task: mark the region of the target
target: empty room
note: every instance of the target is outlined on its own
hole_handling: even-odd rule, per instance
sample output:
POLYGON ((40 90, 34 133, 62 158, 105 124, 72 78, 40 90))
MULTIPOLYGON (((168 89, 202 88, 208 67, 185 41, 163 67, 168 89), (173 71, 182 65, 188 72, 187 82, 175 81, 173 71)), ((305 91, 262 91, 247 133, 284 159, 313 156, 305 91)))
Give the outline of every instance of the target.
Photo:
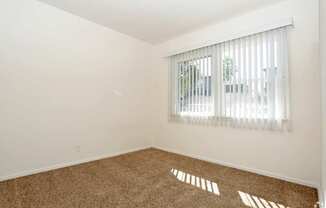
POLYGON ((293 208, 326 208, 326 0, 60 0, 1 0, 0 5, 0 208, 293 208))

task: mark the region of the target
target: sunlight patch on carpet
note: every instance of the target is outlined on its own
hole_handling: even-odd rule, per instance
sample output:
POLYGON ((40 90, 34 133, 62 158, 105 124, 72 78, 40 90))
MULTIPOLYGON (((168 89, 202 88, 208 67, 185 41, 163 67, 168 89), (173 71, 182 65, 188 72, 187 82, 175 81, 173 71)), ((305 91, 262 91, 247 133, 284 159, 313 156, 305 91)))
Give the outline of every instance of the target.
POLYGON ((291 208, 286 206, 285 206, 281 204, 270 201, 267 200, 253 195, 251 195, 247 193, 240 191, 238 191, 239 194, 242 202, 247 206, 253 208, 291 208))
POLYGON ((201 177, 195 176, 191 174, 175 169, 172 168, 170 172, 180 181, 184 183, 186 183, 206 191, 210 192, 216 195, 220 195, 220 192, 217 183, 211 181, 203 178, 201 177))

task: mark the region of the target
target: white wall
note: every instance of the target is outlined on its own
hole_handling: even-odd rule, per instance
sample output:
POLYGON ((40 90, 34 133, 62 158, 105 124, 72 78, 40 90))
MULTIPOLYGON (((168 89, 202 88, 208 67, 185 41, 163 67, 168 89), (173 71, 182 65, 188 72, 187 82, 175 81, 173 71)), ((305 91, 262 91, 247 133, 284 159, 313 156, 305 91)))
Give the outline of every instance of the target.
POLYGON ((0 142, 0 180, 30 173, 36 170, 58 167, 64 163, 76 162, 146 147, 151 144, 151 126, 147 121, 150 115, 149 106, 146 94, 150 68, 147 62, 152 46, 148 44, 106 28, 42 3, 32 0, 2 0, 0 10, 0 142))
POLYGON ((323 205, 326 207, 326 38, 325 40, 326 34, 326 1, 324 0, 320 0, 320 37, 321 43, 320 47, 321 51, 320 55, 322 76, 322 112, 322 158, 321 162, 322 170, 322 179, 321 192, 320 196, 322 196, 324 201, 323 205))
POLYGON ((154 48, 150 45, 34 0, 4 0, 0 8, 0 175, 0 180, 44 169, 94 158, 112 155, 118 153, 149 146, 155 136, 154 146, 255 171, 318 187, 320 180, 320 119, 320 72, 318 68, 318 0, 289 0, 267 8, 243 15, 174 39, 155 47, 157 57, 152 60, 151 53, 154 48), (289 133, 280 133, 218 127, 208 127, 167 122, 167 61, 160 56, 169 51, 191 46, 214 39, 220 39, 250 28, 284 18, 295 16, 295 28, 290 31, 290 55, 293 131, 289 133))
POLYGON ((290 0, 231 19, 225 21, 176 38, 166 42, 156 47, 158 58, 153 76, 156 80, 153 95, 157 103, 156 108, 159 120, 155 142, 155 146, 161 148, 218 162, 255 171, 260 173, 280 177, 292 181, 317 187, 320 182, 320 112, 320 76, 318 43, 319 39, 318 6, 318 0, 290 0), (279 133, 275 132, 217 127, 211 127, 183 124, 169 123, 167 117, 168 89, 167 60, 162 58, 162 54, 208 41, 214 39, 220 39, 225 37, 232 36, 240 31, 244 31, 266 23, 271 23, 287 17, 295 17, 295 28, 290 31, 289 38, 292 102, 292 111, 293 131, 289 133, 279 133))

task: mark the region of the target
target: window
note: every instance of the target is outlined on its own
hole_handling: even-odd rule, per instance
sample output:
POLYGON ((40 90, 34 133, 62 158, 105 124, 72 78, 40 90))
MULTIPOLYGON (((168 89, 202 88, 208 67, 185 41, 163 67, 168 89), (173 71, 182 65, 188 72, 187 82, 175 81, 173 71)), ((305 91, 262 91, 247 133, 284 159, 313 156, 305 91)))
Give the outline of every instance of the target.
POLYGON ((178 105, 177 108, 180 115, 198 116, 207 115, 211 115, 212 116, 214 112, 212 96, 212 77, 211 73, 212 65, 212 56, 208 56, 204 57, 196 57, 191 60, 183 60, 178 63, 177 92, 177 96, 178 100, 176 104, 178 105))
POLYGON ((288 72, 287 53, 287 45, 286 28, 278 29, 245 37, 198 49, 176 55, 170 57, 170 115, 172 119, 195 121, 207 121, 235 126, 260 127, 278 129, 282 128, 284 123, 289 120, 288 72))

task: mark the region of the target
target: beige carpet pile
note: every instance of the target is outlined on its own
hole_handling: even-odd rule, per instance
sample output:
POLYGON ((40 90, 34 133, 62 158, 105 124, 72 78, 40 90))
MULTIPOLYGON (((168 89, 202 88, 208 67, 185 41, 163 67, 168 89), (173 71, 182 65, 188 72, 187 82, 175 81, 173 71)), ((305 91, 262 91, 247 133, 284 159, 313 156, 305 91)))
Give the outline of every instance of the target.
POLYGON ((313 208, 317 200, 317 191, 311 188, 239 170, 202 161, 154 149, 148 149, 140 151, 61 169, 7 181, 0 183, 0 208, 7 208, 128 208, 162 208, 243 208, 313 208))

